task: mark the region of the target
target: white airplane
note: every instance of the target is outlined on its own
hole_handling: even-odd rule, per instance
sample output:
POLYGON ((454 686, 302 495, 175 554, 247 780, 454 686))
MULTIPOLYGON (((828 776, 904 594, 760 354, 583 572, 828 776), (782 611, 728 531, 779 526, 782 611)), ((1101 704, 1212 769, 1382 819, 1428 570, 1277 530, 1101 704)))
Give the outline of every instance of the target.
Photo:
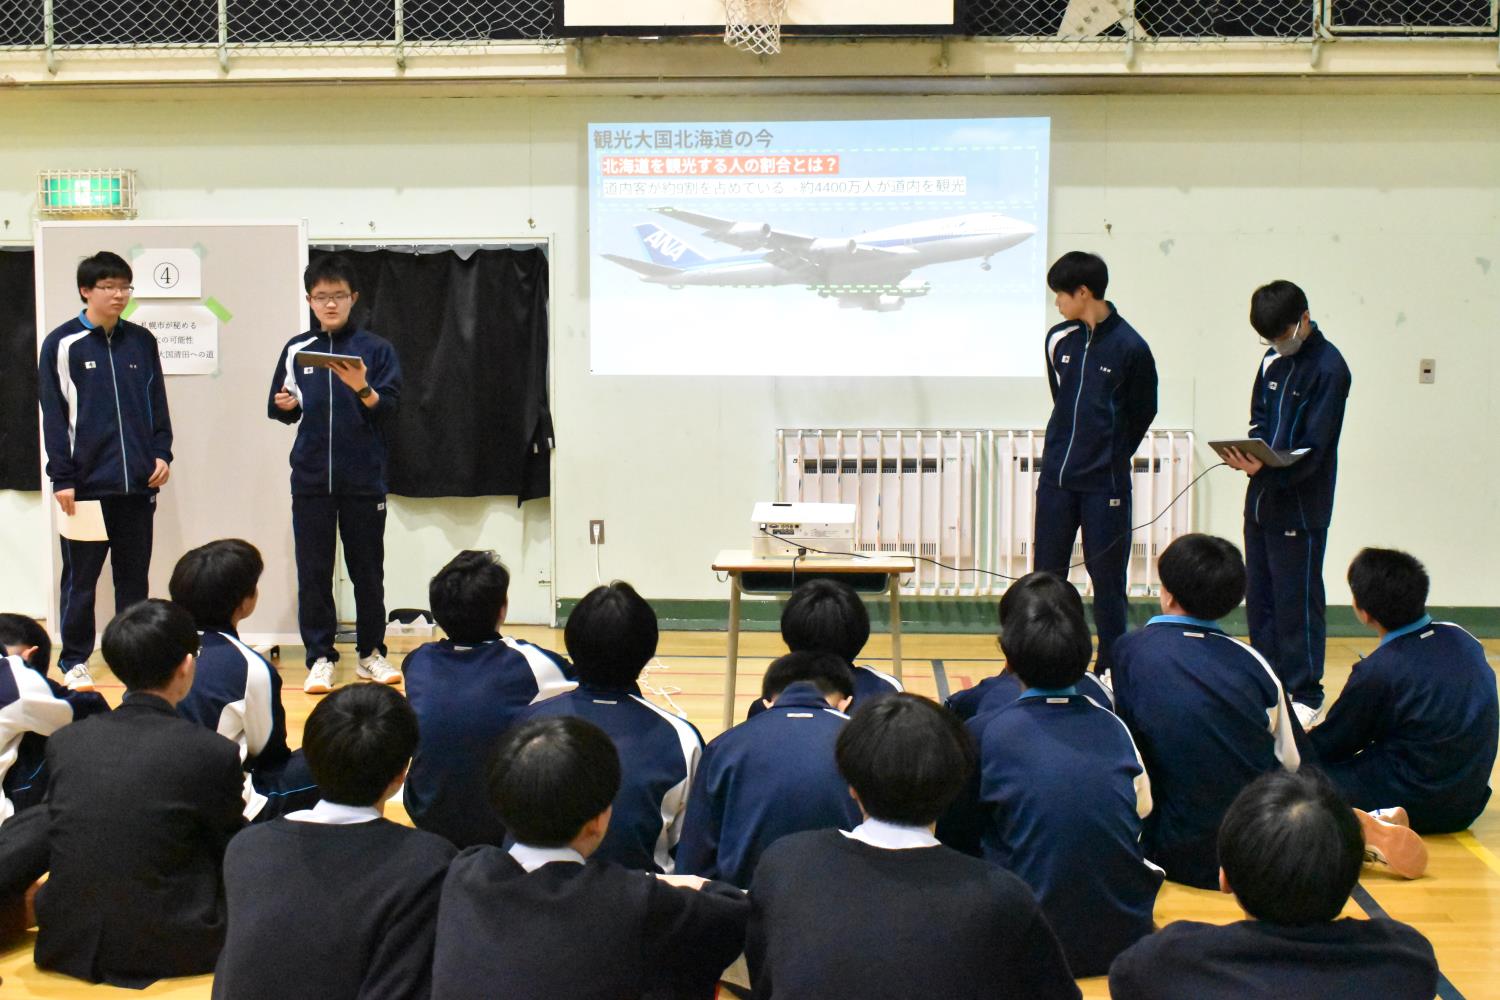
POLYGON ((1036 226, 996 213, 980 213, 913 222, 848 237, 812 237, 779 230, 766 223, 740 222, 662 206, 653 211, 693 226, 710 239, 750 252, 713 258, 702 256, 680 237, 654 224, 642 224, 635 227, 649 261, 609 254, 601 256, 640 275, 642 281, 678 289, 689 286, 755 287, 803 284, 825 298, 835 298, 841 307, 885 312, 900 309, 907 298, 925 297, 931 286, 909 279, 913 270, 939 263, 980 258, 982 269, 989 270, 991 257, 1036 235, 1036 226))

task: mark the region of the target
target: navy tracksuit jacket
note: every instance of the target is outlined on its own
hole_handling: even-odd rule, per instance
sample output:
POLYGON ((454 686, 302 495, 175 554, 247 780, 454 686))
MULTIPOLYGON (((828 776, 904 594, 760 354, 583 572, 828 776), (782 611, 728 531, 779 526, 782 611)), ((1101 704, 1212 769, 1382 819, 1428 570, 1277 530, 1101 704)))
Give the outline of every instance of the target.
POLYGON ((1066 577, 1072 560, 1074 540, 1082 528, 1085 561, 1094 590, 1093 613, 1100 646, 1095 670, 1109 669, 1111 644, 1124 632, 1127 624, 1126 584, 1130 547, 1133 456, 1157 412, 1157 373, 1148 344, 1110 305, 1110 315, 1092 331, 1083 321, 1067 321, 1050 329, 1046 338, 1045 353, 1054 408, 1048 423, 1036 498, 1034 568, 1066 577))
POLYGON ((1332 511, 1337 470, 1337 451, 1352 374, 1340 353, 1313 323, 1311 333, 1297 354, 1284 358, 1271 349, 1262 359, 1252 391, 1250 433, 1277 450, 1309 449, 1305 456, 1287 468, 1264 468, 1249 481, 1245 505, 1246 609, 1251 642, 1273 666, 1293 700, 1312 706, 1322 705, 1326 625, 1322 565, 1332 511))
MULTIPOLYGON (((952 693, 943 704, 964 721, 998 710, 1021 696, 1025 689, 1018 677, 1008 671, 985 678, 972 687, 952 693)), ((1078 692, 1102 707, 1114 711, 1113 693, 1095 675, 1087 674, 1076 685, 1078 692)))

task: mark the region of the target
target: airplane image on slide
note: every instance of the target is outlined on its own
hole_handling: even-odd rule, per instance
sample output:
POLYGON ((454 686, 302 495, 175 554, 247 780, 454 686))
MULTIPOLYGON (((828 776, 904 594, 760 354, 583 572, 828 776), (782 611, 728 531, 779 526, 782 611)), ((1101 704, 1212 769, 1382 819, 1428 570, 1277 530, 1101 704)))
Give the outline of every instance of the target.
POLYGON ((1032 237, 1037 231, 1034 225, 996 213, 978 213, 913 222, 846 237, 814 237, 779 230, 766 223, 724 219, 663 206, 651 210, 694 227, 713 241, 736 247, 746 253, 715 257, 704 257, 680 237, 652 222, 634 227, 649 261, 607 253, 601 256, 640 275, 643 282, 679 289, 690 286, 740 287, 804 285, 824 298, 835 298, 841 308, 888 312, 900 309, 907 299, 926 296, 931 286, 910 277, 914 271, 933 264, 978 259, 983 270, 990 270, 989 258, 1032 237))

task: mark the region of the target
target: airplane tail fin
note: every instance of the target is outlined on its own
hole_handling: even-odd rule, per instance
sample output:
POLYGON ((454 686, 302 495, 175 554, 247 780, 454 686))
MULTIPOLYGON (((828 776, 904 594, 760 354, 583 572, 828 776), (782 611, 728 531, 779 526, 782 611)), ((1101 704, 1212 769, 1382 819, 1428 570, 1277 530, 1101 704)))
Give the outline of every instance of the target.
POLYGON ((644 249, 652 262, 658 265, 680 269, 709 262, 707 258, 696 252, 688 243, 656 224, 647 223, 635 226, 636 231, 644 249))

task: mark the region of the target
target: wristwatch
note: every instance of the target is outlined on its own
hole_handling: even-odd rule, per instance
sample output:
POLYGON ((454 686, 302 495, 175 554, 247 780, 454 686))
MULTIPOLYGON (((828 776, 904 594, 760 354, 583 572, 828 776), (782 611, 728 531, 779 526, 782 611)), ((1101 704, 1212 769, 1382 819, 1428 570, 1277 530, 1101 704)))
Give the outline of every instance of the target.
POLYGON ((373 388, 368 384, 356 392, 357 397, 361 399, 365 399, 373 393, 373 388))

